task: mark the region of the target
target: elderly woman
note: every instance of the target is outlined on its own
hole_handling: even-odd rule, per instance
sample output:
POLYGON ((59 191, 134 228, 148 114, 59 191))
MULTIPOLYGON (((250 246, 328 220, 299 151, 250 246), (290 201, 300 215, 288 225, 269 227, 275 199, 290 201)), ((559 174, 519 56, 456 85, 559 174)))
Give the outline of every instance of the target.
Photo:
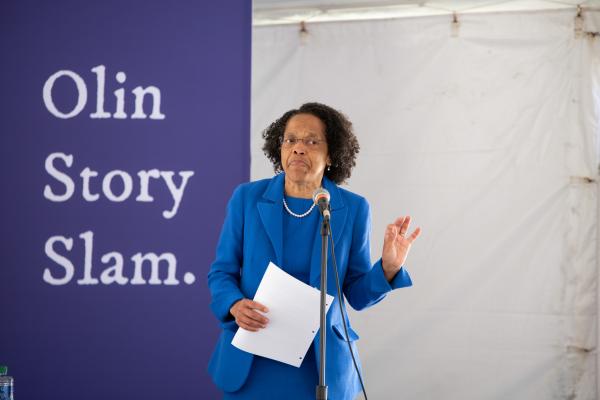
MULTIPOLYGON (((346 299, 354 309, 360 310, 379 302, 390 290, 411 285, 411 281, 403 266, 412 243, 420 233, 419 227, 408 236, 410 217, 400 217, 387 226, 381 258, 371 266, 369 237, 370 213, 367 201, 362 197, 337 186, 350 177, 359 147, 350 122, 343 114, 323 104, 308 103, 286 113, 263 132, 265 154, 271 161, 277 174, 272 178, 240 185, 232 195, 217 248, 216 258, 207 277, 212 297, 211 308, 223 328, 209 365, 209 371, 216 385, 223 390, 225 399, 314 399, 318 380, 319 346, 317 336, 299 368, 248 353, 233 346, 231 342, 238 327, 254 332, 268 327, 269 308, 252 300, 268 264, 272 261, 296 278, 316 288, 320 288, 320 215, 312 200, 314 190, 322 186, 330 192, 331 225, 340 282, 346 299)), ((337 304, 332 304, 327 315, 327 354, 326 375, 330 398, 335 400, 354 399, 360 391, 360 385, 344 335, 343 319, 337 304)), ((358 336, 348 322, 347 328, 354 354, 358 351, 354 343, 358 336)), ((337 298, 335 280, 329 278, 327 292, 337 298)), ((330 257, 327 271, 333 271, 330 257)), ((349 321, 344 309, 345 320, 349 321)))

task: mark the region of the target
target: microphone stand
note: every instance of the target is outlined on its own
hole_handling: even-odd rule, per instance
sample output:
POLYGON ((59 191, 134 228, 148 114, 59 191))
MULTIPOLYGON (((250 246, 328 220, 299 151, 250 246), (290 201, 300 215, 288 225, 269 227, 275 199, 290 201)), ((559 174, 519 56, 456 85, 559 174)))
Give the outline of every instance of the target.
POLYGON ((321 255, 321 286, 320 309, 320 360, 319 383, 316 389, 316 400, 328 400, 328 388, 325 383, 326 351, 326 305, 327 283, 327 242, 329 229, 329 213, 327 209, 323 214, 323 217, 321 229, 322 244, 321 255))

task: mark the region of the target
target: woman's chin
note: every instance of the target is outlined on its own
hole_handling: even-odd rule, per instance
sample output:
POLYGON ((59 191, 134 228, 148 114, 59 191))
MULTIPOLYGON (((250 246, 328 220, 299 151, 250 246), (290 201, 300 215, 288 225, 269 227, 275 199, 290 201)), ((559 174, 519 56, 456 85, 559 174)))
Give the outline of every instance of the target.
POLYGON ((309 176, 309 172, 308 169, 304 166, 289 166, 285 172, 286 173, 286 177, 288 177, 293 180, 299 180, 303 181, 304 180, 309 176))
POLYGON ((308 170, 300 170, 296 171, 292 170, 288 170, 286 173, 286 179, 292 182, 300 184, 305 184, 310 183, 314 181, 320 180, 319 176, 315 176, 315 174, 311 174, 308 170))

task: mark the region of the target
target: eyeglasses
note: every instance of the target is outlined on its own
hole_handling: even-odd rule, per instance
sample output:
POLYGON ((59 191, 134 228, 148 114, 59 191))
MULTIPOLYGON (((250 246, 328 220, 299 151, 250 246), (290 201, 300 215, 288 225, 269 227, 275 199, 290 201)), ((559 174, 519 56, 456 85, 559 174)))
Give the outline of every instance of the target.
POLYGON ((326 140, 320 140, 312 138, 304 138, 284 137, 281 142, 282 146, 285 147, 291 148, 299 142, 301 142, 308 147, 316 148, 318 146, 322 143, 326 142, 326 140))

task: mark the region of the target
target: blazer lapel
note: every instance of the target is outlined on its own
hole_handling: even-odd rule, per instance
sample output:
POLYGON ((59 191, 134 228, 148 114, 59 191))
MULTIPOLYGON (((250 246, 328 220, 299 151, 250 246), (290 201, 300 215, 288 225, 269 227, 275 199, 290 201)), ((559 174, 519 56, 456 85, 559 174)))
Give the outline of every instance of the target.
MULTIPOLYGON (((346 207, 338 187, 326 177, 323 177, 323 186, 330 194, 330 209, 331 215, 330 222, 334 244, 335 242, 337 244, 341 237, 346 221, 348 208, 346 207)), ((318 288, 320 287, 321 263, 321 222, 319 222, 314 241, 312 253, 310 280, 311 285, 318 288)), ((328 244, 328 264, 327 269, 328 283, 329 288, 334 279, 331 257, 331 251, 329 241, 328 244)), ((340 278, 342 278, 342 271, 338 271, 340 274, 340 278)), ((336 244, 335 250, 339 247, 336 244)), ((343 268, 339 264, 338 268, 343 268)))
POLYGON ((346 221, 348 208, 346 207, 338 187, 328 179, 324 177, 324 187, 329 191, 331 198, 330 197, 331 220, 330 219, 334 243, 336 243, 340 240, 346 221))
POLYGON ((263 195, 264 201, 258 202, 257 206, 261 220, 273 247, 276 257, 276 262, 278 266, 282 267, 283 239, 283 209, 282 205, 284 174, 279 174, 272 179, 266 189, 263 195))

